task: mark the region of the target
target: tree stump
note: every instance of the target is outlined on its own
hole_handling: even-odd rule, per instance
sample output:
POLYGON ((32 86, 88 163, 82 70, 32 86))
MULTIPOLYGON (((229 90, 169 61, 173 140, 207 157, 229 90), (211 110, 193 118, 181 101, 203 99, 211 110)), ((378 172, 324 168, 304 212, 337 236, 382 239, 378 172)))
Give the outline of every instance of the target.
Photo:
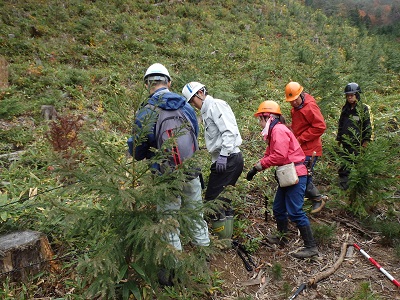
POLYGON ((41 107, 41 111, 42 117, 46 120, 56 120, 57 118, 57 113, 54 106, 50 105, 42 105, 41 107))
POLYGON ((57 271, 59 268, 55 261, 52 261, 53 253, 46 236, 39 232, 27 230, 29 231, 22 231, 0 236, 0 277, 9 276, 14 281, 26 281, 31 276, 36 274, 45 269, 52 271, 57 271))
POLYGON ((8 79, 8 64, 5 58, 1 56, 0 57, 0 88, 8 88, 9 84, 8 79))

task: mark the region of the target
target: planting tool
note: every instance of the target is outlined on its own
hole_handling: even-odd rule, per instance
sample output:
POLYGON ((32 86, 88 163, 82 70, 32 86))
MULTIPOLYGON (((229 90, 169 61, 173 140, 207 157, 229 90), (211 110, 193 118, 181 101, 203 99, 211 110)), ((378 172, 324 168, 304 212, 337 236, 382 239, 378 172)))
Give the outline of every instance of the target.
POLYGON ((312 166, 316 158, 316 151, 313 151, 312 155, 308 162, 306 166, 308 172, 308 176, 312 176, 312 166))
POLYGON ((291 300, 292 300, 296 298, 306 287, 306 283, 302 283, 292 296, 288 299, 291 300))
POLYGON ((250 255, 243 245, 238 242, 239 241, 233 240, 232 242, 232 246, 236 249, 237 253, 242 260, 244 264, 247 271, 253 271, 253 269, 252 264, 255 268, 256 266, 250 255))
POLYGON ((364 257, 365 257, 385 275, 385 276, 391 280, 393 284, 394 284, 398 287, 400 287, 400 283, 391 276, 384 268, 380 266, 378 262, 377 262, 371 257, 355 243, 354 242, 353 246, 362 253, 364 257))

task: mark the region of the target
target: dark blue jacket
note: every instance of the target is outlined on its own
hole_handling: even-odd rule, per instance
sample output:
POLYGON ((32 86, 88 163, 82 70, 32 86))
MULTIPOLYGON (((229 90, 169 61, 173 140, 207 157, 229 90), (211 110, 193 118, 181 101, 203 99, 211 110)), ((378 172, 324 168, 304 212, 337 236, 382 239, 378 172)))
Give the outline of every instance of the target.
POLYGON ((196 138, 198 137, 199 127, 195 111, 186 101, 184 97, 175 93, 171 92, 166 88, 161 88, 154 92, 145 104, 141 108, 137 114, 135 121, 135 125, 133 129, 133 141, 139 141, 142 143, 134 146, 134 142, 130 151, 131 155, 133 155, 133 149, 135 149, 134 156, 136 160, 141 160, 146 158, 150 158, 155 155, 150 149, 151 147, 156 148, 155 131, 155 127, 158 117, 157 111, 146 105, 149 104, 165 110, 173 110, 182 109, 184 113, 188 118, 192 124, 195 131, 196 138))

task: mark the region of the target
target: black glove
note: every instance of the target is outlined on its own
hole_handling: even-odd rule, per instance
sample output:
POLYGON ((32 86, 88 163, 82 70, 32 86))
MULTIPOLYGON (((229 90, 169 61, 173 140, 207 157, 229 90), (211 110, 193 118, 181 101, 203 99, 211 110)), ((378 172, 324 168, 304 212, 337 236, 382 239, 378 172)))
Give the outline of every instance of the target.
POLYGON ((258 170, 254 167, 247 173, 246 179, 249 181, 251 181, 256 174, 257 174, 258 170))

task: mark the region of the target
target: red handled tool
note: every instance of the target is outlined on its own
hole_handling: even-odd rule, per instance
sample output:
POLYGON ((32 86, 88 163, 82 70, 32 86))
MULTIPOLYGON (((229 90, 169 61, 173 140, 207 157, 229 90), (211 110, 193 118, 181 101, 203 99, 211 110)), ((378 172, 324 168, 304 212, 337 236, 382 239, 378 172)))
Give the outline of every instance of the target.
POLYGON ((394 284, 398 287, 400 287, 400 283, 396 280, 382 267, 371 257, 355 243, 352 245, 358 250, 374 265, 387 277, 391 280, 393 284, 394 284))

